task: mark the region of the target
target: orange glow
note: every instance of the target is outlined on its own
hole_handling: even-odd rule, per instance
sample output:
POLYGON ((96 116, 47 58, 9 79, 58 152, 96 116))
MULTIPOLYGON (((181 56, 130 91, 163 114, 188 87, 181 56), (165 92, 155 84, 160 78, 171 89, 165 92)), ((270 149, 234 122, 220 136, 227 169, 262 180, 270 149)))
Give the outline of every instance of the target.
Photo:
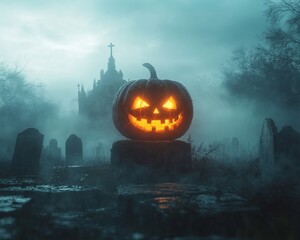
POLYGON ((171 207, 175 202, 178 198, 179 197, 156 197, 158 198, 154 198, 153 201, 157 204, 159 209, 167 209, 171 208, 171 207))
POLYGON ((180 113, 177 120, 174 119, 176 118, 170 119, 165 119, 165 121, 164 122, 160 120, 155 120, 147 121, 147 119, 143 118, 140 120, 139 120, 130 114, 128 114, 129 119, 131 124, 137 128, 145 132, 151 132, 162 133, 170 131, 172 131, 182 123, 183 119, 183 117, 182 113, 180 113))
POLYGON ((156 107, 153 113, 154 114, 159 114, 159 112, 157 108, 156 107))
POLYGON ((176 103, 175 99, 171 96, 163 105, 164 108, 171 109, 175 109, 173 110, 177 109, 176 103))
POLYGON ((149 107, 149 104, 141 98, 140 97, 136 97, 134 101, 131 109, 133 110, 136 109, 142 108, 149 107))

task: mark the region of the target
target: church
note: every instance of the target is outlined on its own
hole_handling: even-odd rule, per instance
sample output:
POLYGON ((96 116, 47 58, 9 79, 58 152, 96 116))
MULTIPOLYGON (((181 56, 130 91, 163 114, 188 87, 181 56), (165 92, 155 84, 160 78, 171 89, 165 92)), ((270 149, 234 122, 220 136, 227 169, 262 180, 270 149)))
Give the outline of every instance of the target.
POLYGON ((115 46, 111 43, 108 47, 110 48, 110 56, 109 56, 107 69, 106 71, 102 70, 100 72, 100 79, 98 80, 94 79, 93 86, 92 90, 86 92, 83 86, 78 84, 78 105, 79 115, 84 116, 92 122, 103 120, 111 119, 112 109, 112 105, 115 95, 121 86, 127 82, 123 78, 123 74, 121 70, 120 71, 116 71, 115 60, 112 53, 112 48, 115 46))

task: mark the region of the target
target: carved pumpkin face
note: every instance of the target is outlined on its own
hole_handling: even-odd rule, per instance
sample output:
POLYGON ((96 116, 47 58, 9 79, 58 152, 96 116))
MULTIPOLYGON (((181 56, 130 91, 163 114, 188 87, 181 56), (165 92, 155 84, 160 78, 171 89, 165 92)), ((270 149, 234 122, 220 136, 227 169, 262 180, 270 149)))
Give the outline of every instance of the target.
POLYGON ((116 127, 123 135, 132 139, 149 140, 171 140, 179 137, 185 133, 191 122, 193 113, 192 102, 190 96, 185 88, 180 83, 169 80, 158 80, 154 68, 149 64, 145 64, 149 69, 151 73, 151 77, 149 80, 143 79, 129 82, 120 89, 115 98, 113 106, 113 119, 116 127))
POLYGON ((158 106, 152 106, 148 102, 141 97, 137 96, 134 100, 132 105, 131 110, 128 116, 130 123, 140 130, 147 132, 153 132, 162 133, 175 130, 181 123, 183 119, 183 117, 181 113, 177 111, 177 106, 176 101, 171 95, 166 101, 162 101, 162 104, 158 106))

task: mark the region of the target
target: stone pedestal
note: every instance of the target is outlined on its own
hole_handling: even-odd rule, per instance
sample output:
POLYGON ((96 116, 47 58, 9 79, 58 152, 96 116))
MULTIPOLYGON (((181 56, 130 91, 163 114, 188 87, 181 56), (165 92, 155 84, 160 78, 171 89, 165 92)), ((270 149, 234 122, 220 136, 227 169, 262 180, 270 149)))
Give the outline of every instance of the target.
POLYGON ((185 142, 176 140, 177 141, 148 141, 126 140, 121 140, 113 143, 111 151, 111 168, 129 167, 140 166, 146 167, 150 169, 160 169, 160 170, 185 172, 191 169, 191 145, 185 142))

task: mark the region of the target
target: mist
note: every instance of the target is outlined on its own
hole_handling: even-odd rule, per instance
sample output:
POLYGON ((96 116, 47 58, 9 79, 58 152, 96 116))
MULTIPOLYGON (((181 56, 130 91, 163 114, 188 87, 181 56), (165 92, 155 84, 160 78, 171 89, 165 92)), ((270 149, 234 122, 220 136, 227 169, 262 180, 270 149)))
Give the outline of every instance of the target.
POLYGON ((2 53, 0 60, 13 65, 18 63, 26 67, 27 71, 31 71, 31 77, 39 79, 46 85, 49 93, 54 99, 68 111, 76 111, 77 84, 83 84, 87 88, 91 88, 93 79, 98 77, 100 69, 105 68, 109 54, 107 46, 111 41, 116 45, 114 52, 117 68, 123 71, 125 80, 132 80, 146 77, 147 72, 140 65, 148 61, 155 66, 160 78, 174 79, 185 84, 198 81, 197 76, 210 76, 220 81, 218 75, 219 69, 231 55, 232 50, 241 45, 255 44, 264 28, 263 1, 194 1, 187 3, 180 1, 166 1, 154 4, 146 1, 128 1, 120 3, 116 1, 107 2, 103 1, 67 1, 63 4, 57 1, 41 3, 34 1, 16 1, 12 2, 6 1, 1 3, 1 22, 0 28, 3 35, 1 39, 2 53), (247 9, 246 14, 239 9, 247 9))
POLYGON ((131 0, 121 1, 90 0, 40 1, 2 0, 0 7, 0 239, 219 239, 296 239, 300 234, 300 163, 300 0, 169 0, 159 1, 131 0))
POLYGON ((187 3, 176 1, 153 4, 149 2, 138 3, 134 1, 118 2, 90 1, 86 2, 80 1, 59 3, 55 1, 42 3, 34 1, 25 1, 3 2, 0 28, 4 36, 1 40, 2 55, 0 60, 13 66, 17 63, 23 67, 31 79, 36 79, 42 83, 50 101, 58 107, 56 121, 39 128, 45 135, 44 145, 52 138, 57 138, 61 148, 67 138, 72 132, 82 136, 87 149, 103 141, 108 150, 113 140, 123 137, 113 128, 112 133, 98 125, 92 135, 87 134, 88 124, 78 116, 77 83, 82 84, 87 92, 92 89, 93 79, 99 79, 101 69, 105 70, 109 53, 107 46, 111 41, 117 46, 113 49, 117 68, 122 70, 125 80, 134 80, 148 77, 148 73, 141 65, 146 61, 154 65, 160 79, 169 79, 181 82, 190 92, 194 106, 194 117, 190 130, 181 138, 185 141, 190 133, 195 144, 208 143, 226 138, 238 137, 244 144, 257 145, 263 118, 268 117, 274 118, 279 127, 290 124, 298 128, 293 111, 282 115, 283 110, 271 105, 263 109, 256 106, 264 105, 244 98, 232 98, 232 93, 228 92, 223 83, 224 79, 223 69, 228 65, 236 49, 242 47, 253 49, 263 41, 263 34, 268 28, 269 24, 265 12, 267 6, 261 1, 194 1, 187 3))

